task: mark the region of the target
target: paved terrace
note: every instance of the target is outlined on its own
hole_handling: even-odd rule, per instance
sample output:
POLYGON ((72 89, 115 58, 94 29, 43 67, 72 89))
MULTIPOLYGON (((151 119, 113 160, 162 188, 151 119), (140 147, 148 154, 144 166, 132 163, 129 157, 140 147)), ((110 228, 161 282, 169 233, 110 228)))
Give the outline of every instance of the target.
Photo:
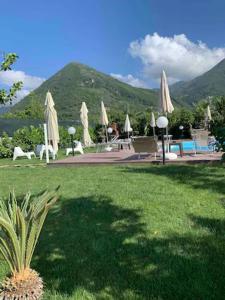
MULTIPOLYGON (((162 163, 162 160, 158 155, 155 161, 155 157, 148 154, 143 154, 139 160, 138 158, 138 154, 134 153, 133 149, 129 150, 125 150, 108 152, 94 153, 89 153, 81 155, 70 156, 62 160, 51 161, 48 165, 52 167, 61 166, 67 166, 100 165, 119 164, 117 165, 126 164, 140 164, 153 163, 158 164, 162 163)), ((195 155, 194 153, 185 153, 183 157, 177 156, 179 157, 175 160, 166 161, 167 164, 190 163, 188 164, 197 163, 207 163, 219 161, 221 159, 222 153, 216 153, 209 153, 199 154, 195 155)))

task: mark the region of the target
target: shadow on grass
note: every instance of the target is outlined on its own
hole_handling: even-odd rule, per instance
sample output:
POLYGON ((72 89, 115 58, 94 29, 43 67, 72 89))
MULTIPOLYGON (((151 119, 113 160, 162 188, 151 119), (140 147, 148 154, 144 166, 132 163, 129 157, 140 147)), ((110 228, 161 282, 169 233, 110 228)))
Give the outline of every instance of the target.
POLYGON ((131 168, 133 167, 122 168, 122 172, 150 174, 161 176, 165 176, 174 181, 178 183, 184 184, 196 189, 206 189, 214 191, 218 193, 225 194, 225 186, 224 182, 225 178, 225 170, 223 166, 218 165, 217 167, 206 165, 174 165, 156 166, 152 166, 147 167, 131 168))
POLYGON ((115 299, 205 299, 224 299, 225 290, 224 279, 225 272, 224 229, 224 223, 218 224, 216 220, 206 219, 194 216, 190 216, 195 226, 202 227, 210 231, 201 235, 192 234, 184 236, 171 234, 164 238, 151 237, 151 239, 147 238, 145 226, 140 220, 141 210, 124 209, 113 204, 109 198, 91 198, 65 199, 57 210, 51 212, 48 218, 39 243, 34 262, 34 266, 43 277, 48 289, 63 294, 72 295, 77 288, 84 288, 99 299, 107 299, 111 297, 115 299))

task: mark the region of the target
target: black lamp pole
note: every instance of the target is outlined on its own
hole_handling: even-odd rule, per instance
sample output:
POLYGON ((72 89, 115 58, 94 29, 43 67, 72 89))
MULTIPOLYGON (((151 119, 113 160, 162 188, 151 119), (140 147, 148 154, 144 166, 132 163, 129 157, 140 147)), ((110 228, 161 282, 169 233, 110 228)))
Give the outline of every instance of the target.
POLYGON ((163 165, 165 165, 165 150, 164 135, 164 128, 162 128, 162 144, 163 158, 163 165))
POLYGON ((70 138, 71 136, 71 141, 72 153, 73 157, 75 155, 74 150, 74 144, 73 140, 73 136, 71 133, 70 138))
MULTIPOLYGON (((165 165, 165 149, 164 134, 164 129, 167 128, 168 124, 168 119, 164 116, 160 116, 157 120, 156 122, 157 126, 157 127, 161 129, 161 134, 162 144, 163 160, 163 165, 165 165)), ((169 145, 168 146, 169 148, 169 145)))

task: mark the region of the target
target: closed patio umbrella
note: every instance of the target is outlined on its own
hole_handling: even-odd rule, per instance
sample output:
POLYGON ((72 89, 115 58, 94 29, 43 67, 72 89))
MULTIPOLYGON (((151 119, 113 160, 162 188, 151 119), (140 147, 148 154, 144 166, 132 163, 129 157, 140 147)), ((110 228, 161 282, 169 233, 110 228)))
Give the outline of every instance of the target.
POLYGON ((208 127, 208 130, 210 126, 210 122, 212 119, 211 112, 209 104, 206 109, 205 118, 205 127, 208 127))
POLYGON ((132 132, 132 128, 131 127, 129 117, 127 113, 124 127, 124 132, 127 132, 128 134, 128 139, 129 137, 129 133, 132 132))
POLYGON ((80 117, 83 127, 83 144, 86 146, 91 146, 93 143, 90 136, 88 129, 88 110, 85 102, 82 102, 82 104, 80 112, 80 117))
POLYGON ((169 89, 168 85, 165 71, 163 70, 161 77, 160 93, 160 97, 161 109, 164 114, 171 113, 173 112, 174 108, 171 101, 169 89))
POLYGON ((106 139, 108 143, 108 137, 107 130, 108 122, 109 124, 108 118, 104 104, 103 100, 102 102, 101 100, 101 113, 100 124, 105 128, 106 134, 106 139))
MULTIPOLYGON (((174 109, 174 108, 171 101, 169 89, 167 81, 167 79, 165 71, 163 69, 161 77, 160 92, 160 99, 161 109, 163 113, 167 116, 168 113, 172 113, 174 109)), ((166 129, 167 143, 168 145, 168 126, 166 129)), ((169 144, 168 146, 168 153, 169 151, 169 144)))
POLYGON ((46 95, 45 106, 46 106, 45 113, 45 118, 47 126, 48 141, 53 144, 52 145, 53 149, 56 154, 58 150, 59 137, 57 113, 54 107, 54 102, 51 93, 48 91, 46 95))
POLYGON ((156 125, 154 113, 152 111, 151 116, 150 126, 153 128, 153 134, 155 137, 155 129, 156 125))
POLYGON ((206 114, 208 122, 209 121, 213 120, 212 119, 210 107, 208 104, 206 114))

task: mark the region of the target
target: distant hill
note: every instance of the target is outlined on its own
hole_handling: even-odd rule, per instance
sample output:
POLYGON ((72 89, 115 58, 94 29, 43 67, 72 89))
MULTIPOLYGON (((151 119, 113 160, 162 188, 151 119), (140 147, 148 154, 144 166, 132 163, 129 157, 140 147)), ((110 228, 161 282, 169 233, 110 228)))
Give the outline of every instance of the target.
POLYGON ((225 95, 225 59, 219 63, 207 72, 200 76, 190 81, 184 82, 178 82, 170 86, 170 91, 173 98, 182 105, 189 105, 189 106, 198 101, 209 96, 220 96, 225 95))
POLYGON ((23 110, 30 102, 33 96, 39 101, 44 105, 45 97, 48 90, 52 93, 58 114, 59 119, 64 120, 74 120, 79 119, 79 114, 82 101, 85 101, 89 110, 90 117, 96 120, 99 119, 100 109, 100 102, 103 100, 107 108, 115 112, 119 110, 133 112, 141 111, 151 106, 156 107, 158 106, 158 94, 156 91, 148 89, 136 88, 121 82, 107 75, 85 65, 77 63, 70 63, 46 81, 32 93, 34 96, 29 95, 22 100, 13 107, 11 111, 19 110, 23 110))

